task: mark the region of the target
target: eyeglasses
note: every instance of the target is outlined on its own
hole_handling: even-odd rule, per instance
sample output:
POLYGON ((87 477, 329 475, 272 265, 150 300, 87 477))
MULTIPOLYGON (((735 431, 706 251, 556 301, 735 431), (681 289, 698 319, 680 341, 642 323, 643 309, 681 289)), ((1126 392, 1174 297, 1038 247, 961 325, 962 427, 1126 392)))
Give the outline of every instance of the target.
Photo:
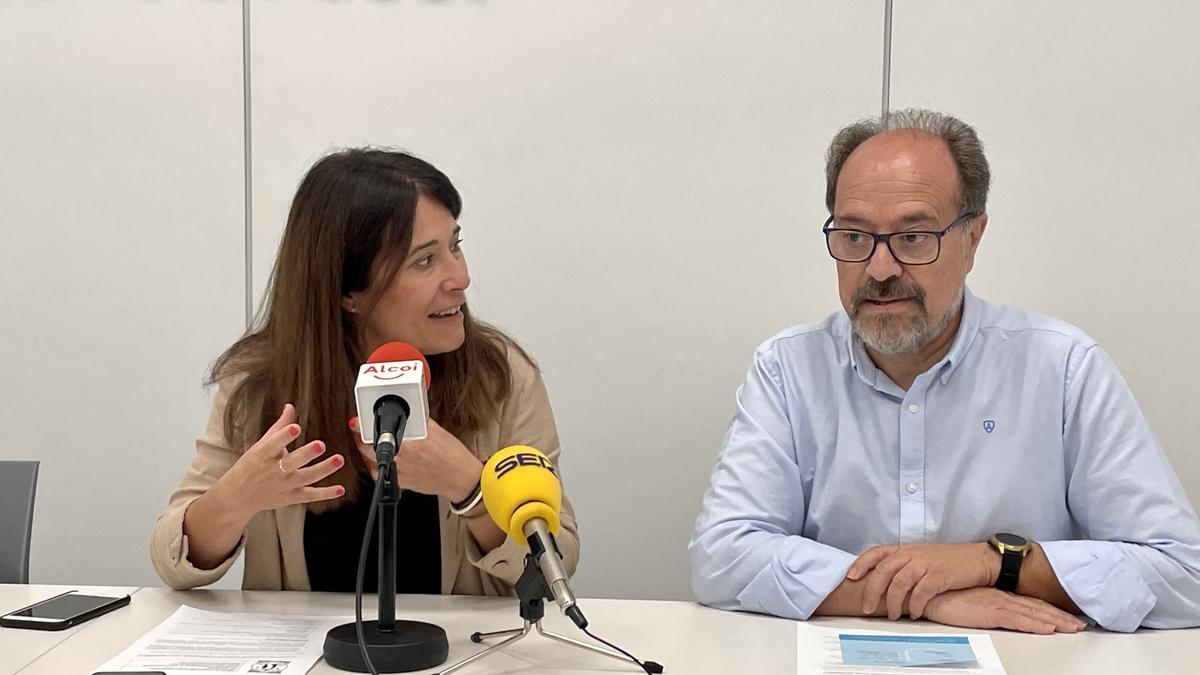
POLYGON ((978 214, 967 211, 940 231, 906 231, 887 234, 876 234, 856 229, 831 227, 834 217, 830 215, 822 230, 826 237, 828 251, 834 259, 844 262, 856 263, 868 261, 874 254, 878 243, 884 242, 897 262, 907 265, 930 265, 939 258, 942 238, 954 227, 967 223, 978 214))

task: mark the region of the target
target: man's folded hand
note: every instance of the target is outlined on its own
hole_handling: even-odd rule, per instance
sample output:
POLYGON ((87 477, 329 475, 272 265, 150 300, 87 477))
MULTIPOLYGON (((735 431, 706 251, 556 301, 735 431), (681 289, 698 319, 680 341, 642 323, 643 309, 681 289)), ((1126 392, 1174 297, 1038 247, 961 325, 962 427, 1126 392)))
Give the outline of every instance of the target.
POLYGON ((847 578, 854 581, 866 578, 862 609, 865 615, 872 615, 886 598, 887 616, 894 621, 906 613, 914 619, 922 617, 930 600, 942 593, 955 590, 992 586, 999 572, 1000 556, 987 543, 965 543, 961 544, 928 544, 875 546, 865 551, 853 564, 847 574, 847 578))
POLYGON ((1004 629, 1036 634, 1075 633, 1087 627, 1084 621, 1042 600, 1005 592, 992 588, 971 588, 946 592, 938 595, 928 602, 925 613, 927 619, 947 625, 978 629, 1004 629))

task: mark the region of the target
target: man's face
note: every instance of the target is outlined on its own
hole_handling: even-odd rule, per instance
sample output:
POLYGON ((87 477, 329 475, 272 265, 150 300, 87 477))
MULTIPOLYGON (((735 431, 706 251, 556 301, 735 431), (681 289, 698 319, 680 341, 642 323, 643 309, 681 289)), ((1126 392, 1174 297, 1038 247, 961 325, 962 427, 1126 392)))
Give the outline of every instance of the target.
MULTIPOLYGON (((837 262, 840 299, 857 332, 867 346, 883 354, 915 353, 947 329, 960 308, 965 278, 973 265, 975 252, 986 225, 986 215, 976 217, 944 234, 938 259, 928 265, 903 265, 881 241, 869 260, 857 263, 837 262)), ((959 217, 961 201, 958 173, 945 141, 924 132, 897 130, 871 138, 858 147, 845 162, 836 185, 833 227, 852 228, 878 234, 912 231, 940 231, 959 217)))

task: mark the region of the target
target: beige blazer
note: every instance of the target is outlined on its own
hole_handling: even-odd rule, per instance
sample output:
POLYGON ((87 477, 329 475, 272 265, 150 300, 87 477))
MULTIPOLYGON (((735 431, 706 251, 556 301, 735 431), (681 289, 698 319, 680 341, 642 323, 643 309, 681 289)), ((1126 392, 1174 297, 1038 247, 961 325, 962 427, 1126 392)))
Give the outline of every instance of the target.
MULTIPOLYGON (((306 506, 295 505, 258 513, 250 521, 239 544, 227 560, 212 570, 198 569, 188 559, 188 537, 183 534, 183 519, 188 506, 233 465, 244 449, 231 447, 224 437, 222 422, 229 391, 219 386, 204 435, 197 439, 195 456, 178 489, 171 496, 167 510, 158 518, 151 537, 150 557, 163 582, 175 589, 187 589, 211 584, 223 576, 243 549, 246 556, 242 588, 249 590, 310 590, 303 540, 306 506)), ((469 530, 465 519, 450 513, 448 503, 439 497, 443 594, 488 595, 512 595, 514 584, 522 572, 525 549, 510 539, 484 555, 469 530)), ((514 386, 512 394, 502 405, 498 422, 474 435, 473 443, 466 443, 483 460, 504 447, 517 444, 539 448, 558 466, 559 441, 546 389, 538 371, 515 350, 508 350, 514 386)), ((573 574, 579 558, 579 541, 573 509, 564 495, 560 533, 556 536, 568 574, 573 574)))

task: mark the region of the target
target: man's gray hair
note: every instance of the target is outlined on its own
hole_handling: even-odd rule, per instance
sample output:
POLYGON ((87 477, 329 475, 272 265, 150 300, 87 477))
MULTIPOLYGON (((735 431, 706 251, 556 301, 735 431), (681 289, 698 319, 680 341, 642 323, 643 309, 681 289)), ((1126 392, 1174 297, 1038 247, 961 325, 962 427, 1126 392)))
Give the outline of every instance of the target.
POLYGON ((829 148, 826 158, 827 191, 826 200, 828 210, 833 213, 838 178, 844 164, 855 149, 868 139, 892 130, 909 129, 933 134, 946 142, 958 170, 961 194, 961 212, 985 213, 990 180, 990 169, 980 140, 972 127, 953 116, 919 108, 891 111, 885 121, 876 118, 861 120, 839 130, 829 148))

